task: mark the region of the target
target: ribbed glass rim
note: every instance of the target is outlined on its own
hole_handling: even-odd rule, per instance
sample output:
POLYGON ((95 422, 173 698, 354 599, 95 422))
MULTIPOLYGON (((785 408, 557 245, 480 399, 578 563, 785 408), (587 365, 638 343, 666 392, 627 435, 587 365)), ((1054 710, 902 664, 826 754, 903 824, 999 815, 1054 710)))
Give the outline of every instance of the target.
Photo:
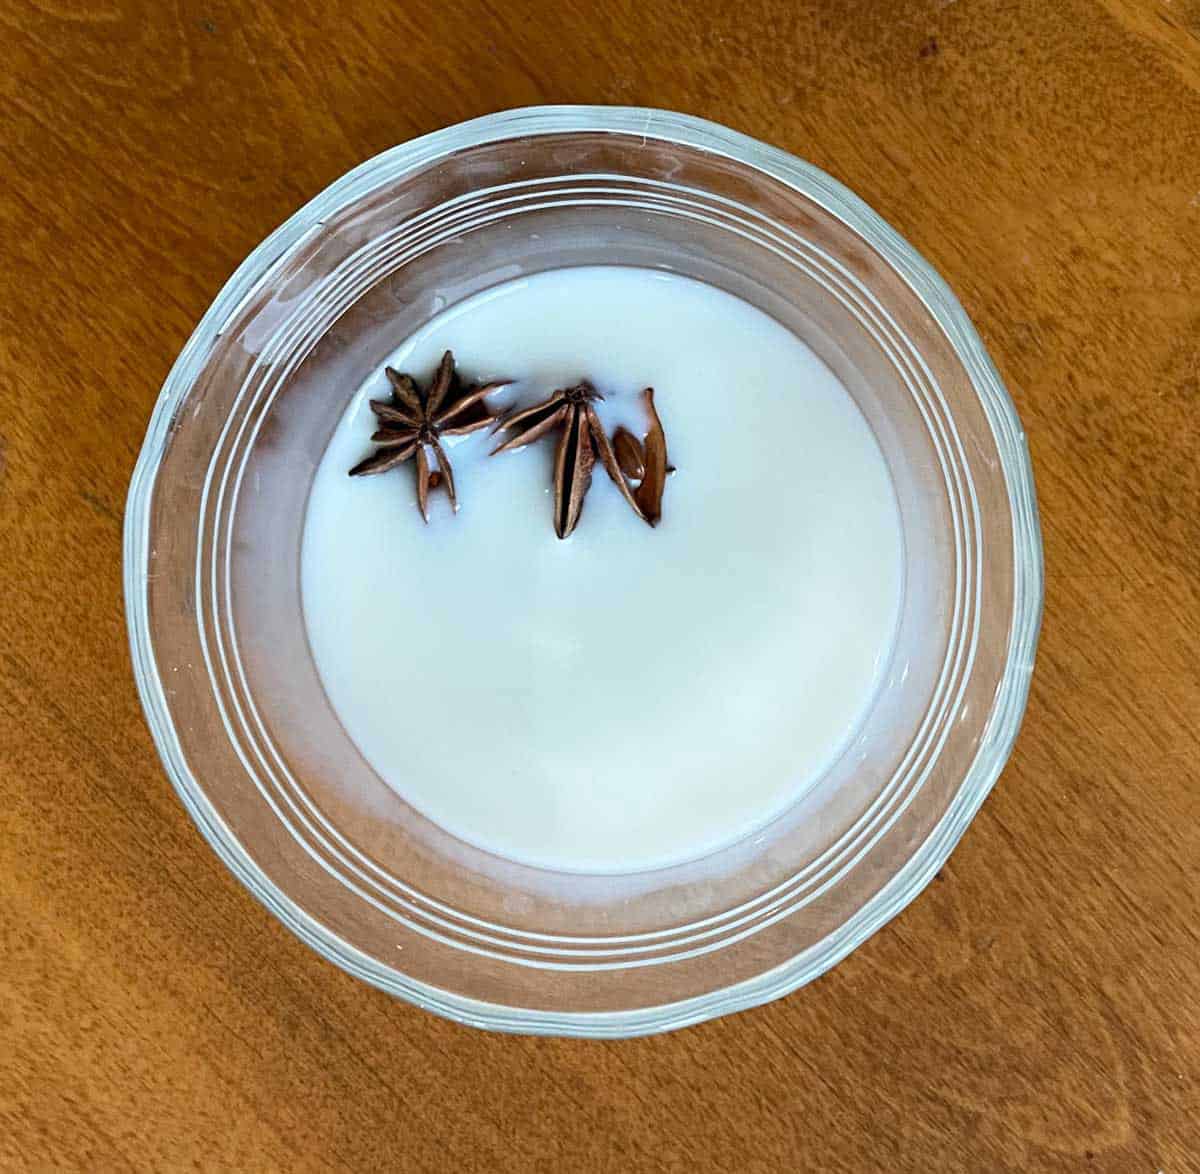
POLYGON ((622 1038, 669 1030, 769 1001, 809 982, 836 963, 913 900, 944 863, 992 787, 1010 753, 1026 705, 1041 614, 1043 589, 1042 552, 1031 466, 1023 432, 1013 404, 969 319, 943 280, 915 250, 860 199, 821 170, 782 151, 711 122, 676 113, 641 108, 557 106, 506 111, 456 125, 390 149, 352 170, 307 204, 250 253, 209 308, 168 375, 156 404, 128 493, 124 539, 124 581, 131 652, 139 694, 159 755, 182 802, 218 856, 251 893, 307 944, 351 974, 429 1010, 470 1025, 515 1032, 622 1038), (1014 557, 1013 616, 1003 676, 977 753, 946 813, 924 843, 877 894, 821 942, 764 974, 726 988, 663 1006, 616 1012, 550 1012, 489 1004, 422 983, 381 965, 302 910, 254 862, 218 814, 184 760, 153 655, 147 591, 151 502, 172 419, 199 373, 219 332, 284 256, 335 211, 406 173, 466 147, 513 137, 573 132, 634 134, 684 145, 741 162, 798 190, 862 236, 910 286, 944 332, 967 371, 996 439, 1012 517, 1014 557))

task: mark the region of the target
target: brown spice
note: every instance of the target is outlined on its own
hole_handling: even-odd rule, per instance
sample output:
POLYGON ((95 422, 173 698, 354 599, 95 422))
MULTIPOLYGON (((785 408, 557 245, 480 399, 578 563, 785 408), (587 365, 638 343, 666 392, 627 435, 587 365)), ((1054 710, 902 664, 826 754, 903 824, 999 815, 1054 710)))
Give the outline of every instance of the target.
POLYGON ((602 395, 586 380, 571 387, 557 390, 547 399, 504 420, 499 427, 513 434, 493 451, 493 455, 522 448, 558 428, 560 434, 555 464, 555 493, 554 516, 555 532, 560 539, 568 536, 578 523, 585 497, 591 483, 593 466, 598 458, 629 504, 640 516, 644 516, 619 466, 611 444, 593 405, 602 395))
POLYGON ((651 422, 650 428, 641 446, 644 457, 644 474, 634 496, 640 514, 651 526, 655 526, 661 518, 663 493, 667 474, 675 471, 668 461, 665 434, 654 403, 654 393, 652 388, 646 388, 642 394, 651 422))
POLYGON ((643 479, 645 470, 643 449, 641 442, 622 425, 615 432, 613 438, 613 448, 621 471, 628 480, 639 482, 643 479))
POLYGON ((399 373, 389 367, 385 369, 392 391, 391 401, 370 401, 370 407, 380 422, 380 428, 370 437, 379 449, 350 470, 351 477, 387 472, 415 456, 418 507, 425 521, 429 521, 428 494, 443 485, 456 512, 458 503, 451 465, 440 438, 444 436, 468 434, 491 425, 497 417, 485 402, 487 396, 510 382, 506 380, 464 387, 457 373, 452 352, 445 351, 430 388, 424 392, 410 375, 399 373), (438 469, 430 469, 429 449, 436 455, 438 469))

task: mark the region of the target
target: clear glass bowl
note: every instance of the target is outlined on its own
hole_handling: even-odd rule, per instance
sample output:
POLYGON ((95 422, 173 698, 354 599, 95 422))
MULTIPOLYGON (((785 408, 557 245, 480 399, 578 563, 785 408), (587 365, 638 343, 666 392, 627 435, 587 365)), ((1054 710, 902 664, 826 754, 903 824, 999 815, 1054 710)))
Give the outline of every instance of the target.
POLYGON ((169 776, 206 839, 251 892, 307 943, 348 971, 428 1009, 477 1026, 517 1031, 617 1037, 671 1029, 783 995, 825 971, 908 903, 940 868, 1007 760, 1026 701, 1042 604, 1041 548, 1029 457, 1015 409, 958 301, 925 261, 861 201, 813 166, 720 126, 664 111, 560 106, 511 111, 453 127, 385 152, 332 185, 253 251, 209 309, 164 384, 129 492, 125 539, 125 584, 134 669, 149 724, 169 776), (508 862, 455 839, 414 811, 377 776, 345 733, 324 694, 309 651, 300 604, 299 549, 307 496, 320 456, 351 394, 399 341, 448 304, 521 273, 595 263, 659 266, 718 285, 765 310, 810 344, 842 379, 874 429, 893 476, 904 527, 906 578, 898 641, 888 677, 860 734, 820 782, 765 830, 697 861, 653 872, 598 876, 552 873, 508 862))

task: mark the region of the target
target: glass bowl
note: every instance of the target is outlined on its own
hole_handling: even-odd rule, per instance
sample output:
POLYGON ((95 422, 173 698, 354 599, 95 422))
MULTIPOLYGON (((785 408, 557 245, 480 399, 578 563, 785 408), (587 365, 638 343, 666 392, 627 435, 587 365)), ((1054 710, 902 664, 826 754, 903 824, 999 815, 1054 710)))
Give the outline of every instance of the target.
POLYGON ((1041 549, 1029 455, 1014 407, 959 303, 928 264, 859 199, 813 166, 722 127, 678 114, 637 108, 556 107, 500 112, 391 149, 334 183, 255 249, 217 297, 166 379, 130 488, 125 529, 125 589, 135 677, 157 749, 184 804, 221 859, 263 904, 323 956, 378 987, 461 1022, 502 1030, 612 1037, 664 1031, 775 998, 817 977, 909 903, 941 866, 996 779, 1011 749, 1026 701, 1042 604, 1041 549), (873 428, 894 480, 905 540, 905 584, 895 654, 866 723, 827 773, 767 828, 696 861, 651 872, 599 875, 556 873, 510 862, 456 839, 423 817, 378 777, 343 730, 322 689, 309 649, 301 610, 299 552, 306 500, 319 459, 352 393, 402 339, 449 304, 520 274, 589 263, 659 267, 710 282, 760 307, 809 343, 841 379, 873 428))

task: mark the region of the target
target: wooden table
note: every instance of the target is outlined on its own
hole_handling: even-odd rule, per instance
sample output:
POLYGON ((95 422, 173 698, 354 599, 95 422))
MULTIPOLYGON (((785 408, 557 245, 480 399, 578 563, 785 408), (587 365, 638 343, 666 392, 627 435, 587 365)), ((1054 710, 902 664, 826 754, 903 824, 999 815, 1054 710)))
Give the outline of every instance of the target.
POLYGON ((253 4, 2 0, 0 14, 3 171, 0 199, 0 1162, 2 1170, 922 1171, 1195 1171, 1200 1169, 1200 258, 1200 4, 1195 0, 704 1, 478 0, 337 6, 294 0, 253 4), (193 828, 159 768, 132 685, 121 601, 122 500, 152 404, 169 365, 230 271, 263 235, 344 170, 398 140, 498 108, 549 101, 667 106, 718 120, 805 156, 855 188, 942 270, 978 324, 1025 419, 1038 478, 1048 571, 1045 624, 1029 710, 1013 761, 941 878, 913 906, 824 979, 777 1004, 666 1037, 605 1044, 489 1036, 440 1021, 351 980, 291 937, 228 876, 193 828))

